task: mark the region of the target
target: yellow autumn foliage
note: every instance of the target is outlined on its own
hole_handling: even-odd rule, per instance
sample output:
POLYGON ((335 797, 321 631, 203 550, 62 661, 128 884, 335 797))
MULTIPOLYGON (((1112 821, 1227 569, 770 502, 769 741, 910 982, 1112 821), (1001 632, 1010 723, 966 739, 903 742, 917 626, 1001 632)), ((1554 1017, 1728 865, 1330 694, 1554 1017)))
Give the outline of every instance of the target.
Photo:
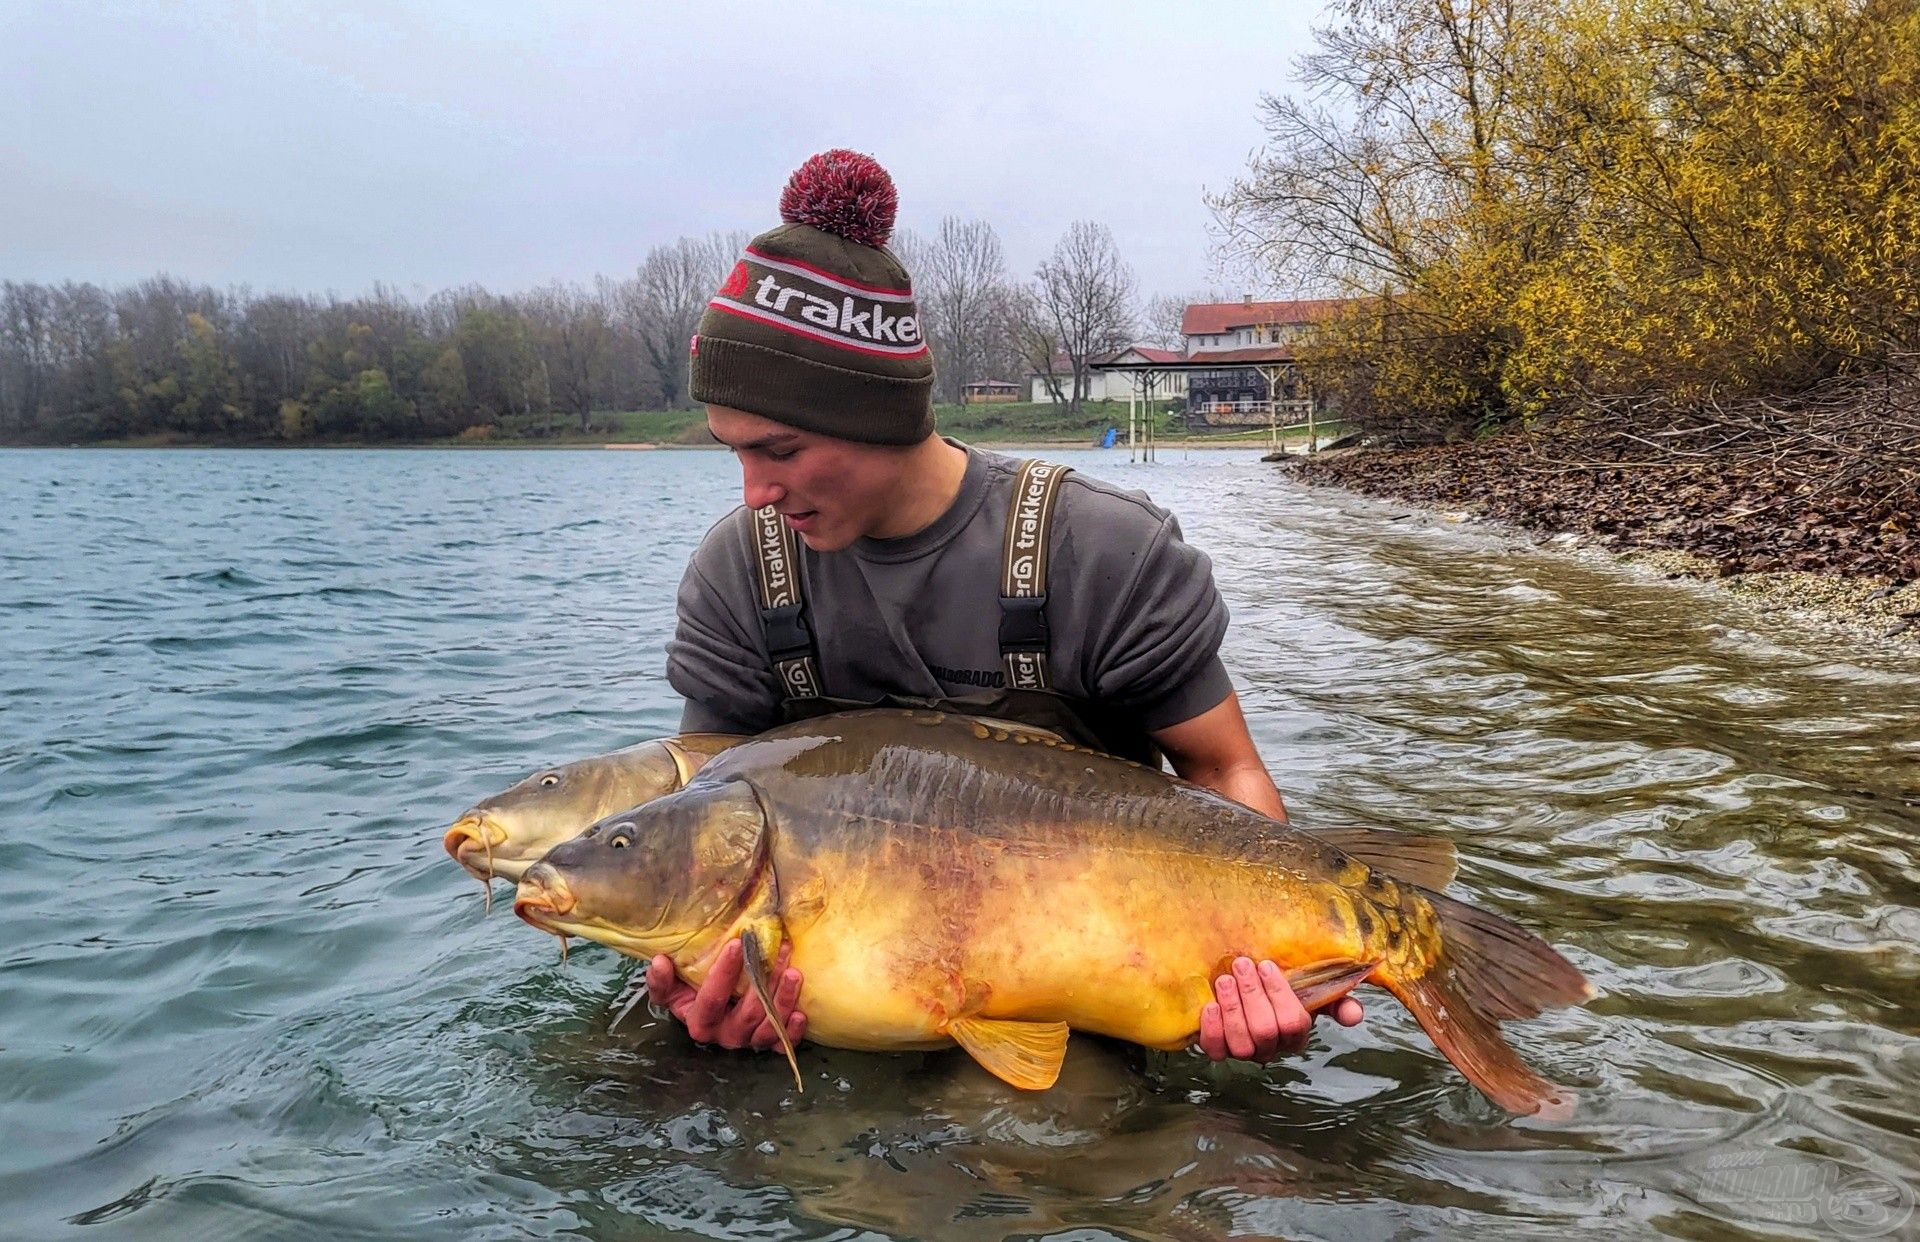
POLYGON ((1348 0, 1303 67, 1347 106, 1268 100, 1269 143, 1245 177, 1215 203, 1229 229, 1290 283, 1333 284, 1356 298, 1303 355, 1310 376, 1364 421, 1430 435, 1512 417, 1575 394, 1792 391, 1849 368, 1882 366, 1920 345, 1920 6, 1909 0, 1570 0, 1553 6, 1497 0, 1348 0))

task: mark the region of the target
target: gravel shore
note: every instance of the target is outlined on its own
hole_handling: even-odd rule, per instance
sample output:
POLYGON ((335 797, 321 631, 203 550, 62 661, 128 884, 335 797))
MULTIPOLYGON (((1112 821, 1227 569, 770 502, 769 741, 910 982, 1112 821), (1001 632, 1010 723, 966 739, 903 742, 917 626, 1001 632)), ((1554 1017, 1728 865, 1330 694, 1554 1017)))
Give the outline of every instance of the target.
MULTIPOLYGON (((1603 494, 1570 497, 1554 489, 1511 486, 1511 448, 1451 445, 1417 450, 1352 449, 1282 459, 1279 467, 1305 483, 1337 487, 1415 505, 1454 520, 1485 522, 1552 549, 1588 558, 1599 558, 1649 574, 1705 582, 1738 598, 1760 617, 1850 641, 1909 650, 1920 649, 1920 579, 1873 572, 1839 559, 1830 573, 1788 568, 1743 568, 1762 559, 1757 555, 1726 556, 1727 526, 1723 511, 1691 512, 1684 492, 1660 497, 1663 519, 1657 528, 1615 521, 1617 510, 1603 494), (1713 556, 1672 543, 1685 544, 1688 530, 1707 532, 1713 556), (1658 530, 1651 539, 1636 538, 1646 530, 1658 530)), ((1747 533, 1748 544, 1766 539, 1769 532, 1757 527, 1747 533)))

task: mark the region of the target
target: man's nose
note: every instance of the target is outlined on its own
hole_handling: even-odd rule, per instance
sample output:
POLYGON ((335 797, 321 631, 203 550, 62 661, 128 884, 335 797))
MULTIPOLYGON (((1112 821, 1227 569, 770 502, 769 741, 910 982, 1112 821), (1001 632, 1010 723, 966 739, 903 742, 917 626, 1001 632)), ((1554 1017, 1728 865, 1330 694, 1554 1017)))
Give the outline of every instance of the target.
POLYGON ((743 499, 749 509, 759 509, 776 504, 786 496, 786 490, 766 467, 743 460, 743 499))

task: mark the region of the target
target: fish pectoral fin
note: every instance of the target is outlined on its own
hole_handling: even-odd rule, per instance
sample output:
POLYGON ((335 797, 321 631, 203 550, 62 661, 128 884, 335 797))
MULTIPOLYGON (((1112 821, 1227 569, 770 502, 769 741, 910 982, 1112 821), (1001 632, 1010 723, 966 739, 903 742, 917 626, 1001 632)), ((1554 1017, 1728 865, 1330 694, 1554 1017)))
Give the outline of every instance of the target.
POLYGON ((946 1030, 985 1069, 1011 1085, 1024 1090, 1043 1090, 1052 1086, 1060 1074, 1070 1029, 1065 1022, 1041 1022, 971 1017, 954 1020, 946 1030))
POLYGON ((748 927, 741 930, 742 959, 749 984, 762 1006, 767 1020, 773 1028, 792 1071, 798 1089, 804 1094, 804 1083, 797 1065, 797 1057, 773 998, 769 964, 760 936, 753 927, 748 927))
POLYGON ((1377 828, 1341 827, 1306 830, 1308 835, 1393 878, 1435 891, 1444 890, 1454 877, 1458 867, 1454 843, 1446 838, 1377 828))
POLYGON ((1328 959, 1288 971, 1287 979, 1302 1007, 1310 1013, 1332 1004, 1345 996, 1368 977, 1378 966, 1378 962, 1363 962, 1351 959, 1328 959))

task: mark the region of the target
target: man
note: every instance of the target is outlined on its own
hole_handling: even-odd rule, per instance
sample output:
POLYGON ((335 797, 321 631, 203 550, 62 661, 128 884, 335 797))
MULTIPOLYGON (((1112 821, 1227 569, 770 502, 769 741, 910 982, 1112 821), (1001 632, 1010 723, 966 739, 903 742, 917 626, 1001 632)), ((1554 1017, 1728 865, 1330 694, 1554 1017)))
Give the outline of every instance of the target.
MULTIPOLYGON (((678 596, 678 630, 668 649, 668 680, 686 697, 683 730, 754 733, 811 713, 879 703, 929 706, 1022 720, 1134 759, 1171 762, 1176 773, 1283 821, 1286 809, 1256 751, 1217 650, 1228 620, 1205 555, 1181 541, 1177 522, 1141 495, 1043 465, 1028 466, 936 436, 930 411, 933 370, 905 271, 885 248, 896 202, 890 178, 873 160, 835 150, 810 159, 791 179, 780 203, 785 224, 754 239, 710 303, 692 343, 691 393, 706 405, 709 428, 740 462, 745 504, 713 527, 690 563, 678 596)), ((805 1033, 800 973, 780 961, 771 1017, 751 993, 735 1001, 742 960, 735 941, 697 990, 678 980, 666 956, 649 964, 649 992, 700 1040, 734 1048, 775 1046, 777 1021, 794 1041, 805 1033)), ((1200 1047, 1212 1058, 1266 1059, 1303 1047, 1311 1020, 1274 964, 1240 958, 1198 1018, 1200 1047)), ((1360 1005, 1345 998, 1331 1012, 1344 1025, 1361 1020, 1360 1005)))

